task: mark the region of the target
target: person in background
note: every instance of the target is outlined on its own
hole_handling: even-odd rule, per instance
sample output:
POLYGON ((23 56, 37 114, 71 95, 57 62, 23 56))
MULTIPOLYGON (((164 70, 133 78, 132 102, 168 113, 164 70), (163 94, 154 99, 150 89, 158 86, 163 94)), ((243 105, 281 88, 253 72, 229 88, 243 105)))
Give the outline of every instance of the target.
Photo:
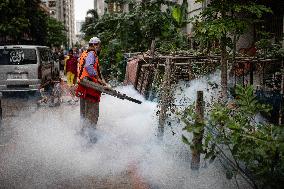
POLYGON ((73 54, 73 50, 71 50, 73 49, 69 50, 68 57, 67 55, 64 71, 66 73, 67 77, 67 85, 70 87, 76 84, 77 77, 76 79, 77 73, 77 63, 78 65, 77 59, 73 54))
POLYGON ((62 49, 61 48, 58 52, 59 59, 60 65, 60 70, 63 71, 64 69, 64 54, 62 49))
POLYGON ((74 56, 78 59, 80 57, 79 50, 78 48, 75 48, 73 52, 74 52, 74 56))

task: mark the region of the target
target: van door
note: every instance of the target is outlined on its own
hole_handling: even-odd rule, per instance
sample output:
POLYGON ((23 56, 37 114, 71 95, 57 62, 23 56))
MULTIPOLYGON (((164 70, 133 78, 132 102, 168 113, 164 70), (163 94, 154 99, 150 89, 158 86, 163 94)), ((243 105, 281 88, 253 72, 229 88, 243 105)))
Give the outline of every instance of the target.
POLYGON ((51 82, 52 78, 52 64, 49 55, 49 50, 46 48, 39 48, 40 60, 40 64, 42 84, 44 86, 48 85, 51 82))
POLYGON ((18 46, 14 47, 10 47, 0 48, 0 90, 12 90, 16 88, 19 90, 27 89, 31 86, 34 87, 39 82, 37 78, 37 66, 38 68, 37 61, 38 61, 37 56, 36 49, 32 47, 25 48, 18 46))

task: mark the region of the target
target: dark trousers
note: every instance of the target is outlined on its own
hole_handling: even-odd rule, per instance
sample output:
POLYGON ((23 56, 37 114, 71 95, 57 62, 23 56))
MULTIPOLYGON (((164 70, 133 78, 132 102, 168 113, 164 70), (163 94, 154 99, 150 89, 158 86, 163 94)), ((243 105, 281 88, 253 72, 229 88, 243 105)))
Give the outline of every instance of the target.
POLYGON ((87 125, 83 125, 83 127, 91 127, 96 128, 97 122, 98 122, 99 114, 99 102, 92 102, 92 101, 81 98, 80 99, 80 116, 83 121, 86 122, 87 125))
POLYGON ((81 133, 84 138, 85 136, 87 140, 91 143, 96 143, 97 139, 96 134, 96 128, 98 120, 99 114, 99 102, 94 103, 94 102, 81 98, 80 99, 80 108, 81 126, 81 133))

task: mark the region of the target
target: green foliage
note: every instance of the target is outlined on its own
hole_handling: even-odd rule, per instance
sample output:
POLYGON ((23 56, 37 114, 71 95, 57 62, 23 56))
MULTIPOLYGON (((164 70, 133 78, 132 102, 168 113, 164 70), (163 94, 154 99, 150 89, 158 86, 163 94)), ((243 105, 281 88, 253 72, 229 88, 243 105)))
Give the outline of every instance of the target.
MULTIPOLYGON (((194 18, 195 22, 194 27, 195 28, 194 35, 196 40, 199 44, 199 49, 206 49, 208 55, 215 48, 219 45, 221 52, 221 74, 222 96, 223 100, 227 99, 227 88, 228 83, 227 78, 227 63, 229 52, 229 48, 233 50, 233 58, 235 58, 236 45, 238 37, 245 32, 248 26, 254 22, 261 17, 264 13, 271 12, 271 10, 262 5, 257 4, 252 0, 210 0, 209 3, 200 14, 194 18)), ((197 0, 200 3, 205 1, 203 0, 197 0)))
POLYGON ((257 54, 258 57, 267 58, 283 58, 284 56, 284 52, 281 44, 277 43, 273 43, 272 40, 273 42, 272 38, 271 33, 265 32, 258 32, 261 37, 261 39, 260 40, 256 42, 257 54))
POLYGON ((111 41, 103 47, 100 57, 102 68, 102 74, 108 78, 105 79, 110 79, 119 81, 123 81, 125 74, 126 62, 123 55, 122 51, 121 42, 120 44, 117 40, 113 40, 111 41))
POLYGON ((63 24, 55 19, 51 17, 48 18, 47 36, 47 44, 58 47, 64 44, 66 44, 67 40, 65 28, 63 24))
POLYGON ((22 37, 23 33, 23 31, 27 30, 30 24, 28 19, 26 17, 26 10, 22 8, 26 6, 26 4, 24 0, 20 0, 16 1, 5 0, 0 2, 0 20, 1 18, 0 27, 0 32, 1 36, 8 36, 14 39, 18 39, 22 37))
POLYGON ((41 45, 47 45, 48 29, 48 18, 49 16, 39 7, 40 0, 25 0, 25 7, 22 7, 22 9, 26 11, 26 17, 29 21, 30 24, 28 30, 23 32, 25 32, 28 33, 34 40, 36 44, 41 45))
MULTIPOLYGON (((231 178, 237 174, 239 174, 243 177, 248 180, 252 187, 257 188, 280 188, 283 186, 284 166, 284 131, 283 126, 278 126, 267 123, 260 123, 256 121, 255 115, 261 112, 269 112, 271 107, 259 103, 255 98, 253 91, 253 87, 249 86, 245 88, 237 86, 236 91, 237 99, 227 105, 223 104, 215 104, 207 117, 206 132, 203 143, 202 150, 205 155, 205 159, 209 159, 209 161, 213 161, 217 156, 226 161, 226 165, 230 165, 228 167, 227 178, 231 178)), ((184 112, 183 121, 186 125, 185 130, 189 132, 196 132, 196 128, 202 128, 197 126, 192 122, 187 121, 196 119, 195 118, 193 105, 184 112)), ((187 142, 183 137, 183 141, 190 145, 190 142, 187 142)))
POLYGON ((188 5, 187 0, 183 0, 183 1, 182 5, 177 4, 172 7, 171 10, 172 16, 174 20, 177 27, 180 28, 185 27, 188 22, 187 17, 187 13, 188 5))
POLYGON ((5 37, 12 41, 9 43, 21 43, 25 44, 28 36, 28 38, 32 38, 34 40, 32 42, 38 45, 61 45, 66 39, 66 35, 63 31, 64 29, 62 24, 49 17, 40 7, 41 0, 4 0, 0 2, 0 20, 1 18, 0 27, 0 36, 5 37))
POLYGON ((135 3, 132 12, 119 14, 113 13, 111 14, 107 13, 98 19, 95 14, 89 18, 87 18, 82 31, 85 33, 85 40, 89 40, 91 37, 96 36, 100 37, 103 45, 102 58, 101 65, 105 73, 111 74, 109 77, 117 78, 115 77, 123 78, 119 76, 125 72, 125 62, 122 56, 122 52, 140 52, 147 51, 153 39, 156 41, 156 49, 162 52, 174 51, 178 49, 183 49, 187 48, 187 40, 185 35, 181 29, 186 25, 186 2, 181 6, 169 1, 159 0, 156 1, 143 1, 141 4, 135 3), (168 5, 166 11, 161 11, 161 5, 168 5))
POLYGON ((94 28, 96 23, 98 22, 99 16, 98 18, 98 14, 95 9, 91 9, 87 11, 87 15, 91 15, 87 17, 86 16, 85 21, 82 26, 81 31, 85 33, 86 38, 90 38, 94 36, 92 36, 95 32, 94 28))
MULTIPOLYGON (((195 36, 197 40, 200 44, 202 48, 207 48, 211 51, 212 46, 217 43, 225 42, 226 46, 233 48, 234 45, 230 36, 235 35, 239 36, 244 33, 249 25, 257 21, 261 18, 263 14, 267 13, 271 13, 271 9, 268 8, 263 5, 258 4, 253 1, 221 0, 212 0, 204 10, 199 16, 195 17, 195 36)), ((202 2, 205 0, 198 0, 196 2, 202 2)))

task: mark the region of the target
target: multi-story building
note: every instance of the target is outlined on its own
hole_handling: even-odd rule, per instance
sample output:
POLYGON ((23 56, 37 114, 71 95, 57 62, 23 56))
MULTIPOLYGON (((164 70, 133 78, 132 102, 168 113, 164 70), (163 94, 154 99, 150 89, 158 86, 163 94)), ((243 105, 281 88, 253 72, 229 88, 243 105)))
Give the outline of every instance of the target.
POLYGON ((105 12, 105 10, 106 4, 104 0, 94 0, 94 8, 97 12, 99 16, 102 16, 105 12))
POLYGON ((84 34, 81 32, 82 26, 84 22, 84 20, 76 20, 75 31, 76 39, 76 43, 81 44, 79 45, 84 45, 84 39, 83 41, 84 34))
MULTIPOLYGON (((127 3, 121 3, 117 1, 115 2, 111 1, 113 2, 106 3, 106 1, 104 0, 94 0, 94 9, 97 10, 99 17, 103 15, 104 13, 108 12, 112 13, 114 12, 118 13, 123 12, 128 12, 131 8, 131 4, 127 3)), ((137 2, 141 2, 141 0, 136 0, 137 2)))
POLYGON ((49 8, 50 17, 51 16, 55 18, 59 21, 60 21, 64 24, 67 34, 68 42, 67 46, 70 48, 74 43, 75 45, 75 29, 74 4, 74 0, 41 0, 44 5, 49 8))
POLYGON ((106 11, 107 5, 107 3, 105 3, 105 0, 94 0, 94 8, 97 12, 100 18, 106 11))

